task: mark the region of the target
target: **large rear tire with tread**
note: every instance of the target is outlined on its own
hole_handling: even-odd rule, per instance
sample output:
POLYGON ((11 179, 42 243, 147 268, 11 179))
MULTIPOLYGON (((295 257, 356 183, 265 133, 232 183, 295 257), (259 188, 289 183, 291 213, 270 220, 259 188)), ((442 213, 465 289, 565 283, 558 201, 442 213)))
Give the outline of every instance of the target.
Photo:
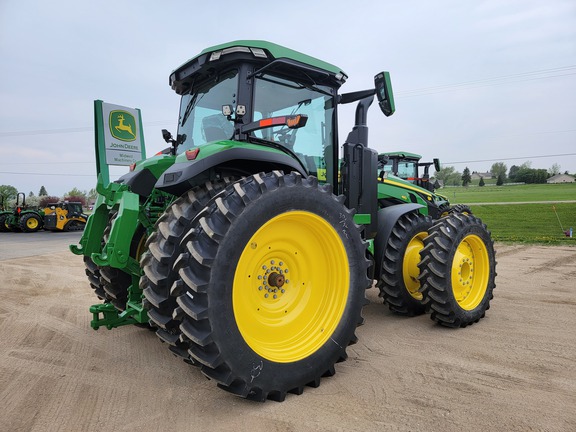
POLYGON ((419 265, 421 273, 420 278, 425 305, 433 320, 444 326, 453 327, 463 327, 478 322, 489 308, 495 286, 496 264, 494 248, 490 233, 480 219, 469 214, 455 213, 437 221, 429 231, 429 236, 424 239, 424 247, 421 252, 422 259, 419 265))
POLYGON ((380 290, 380 296, 392 311, 402 315, 411 316, 421 315, 425 312, 419 279, 420 271, 418 265, 421 259, 420 253, 424 246, 423 240, 428 234, 428 230, 432 225, 432 218, 418 213, 411 212, 401 216, 393 227, 384 250, 381 271, 381 276, 378 286, 380 290))
POLYGON ((97 266, 90 257, 84 255, 85 273, 88 278, 91 287, 94 291, 97 297, 101 300, 107 300, 105 292, 102 284, 100 271, 100 267, 97 266))
POLYGON ((343 205, 343 197, 334 197, 330 186, 320 186, 314 176, 304 179, 297 173, 285 174, 274 172, 251 176, 230 186, 202 212, 197 228, 188 232, 181 244, 182 253, 174 266, 181 276, 181 284, 176 283, 172 290, 182 311, 182 341, 188 344, 189 353, 205 375, 217 382, 219 387, 240 396, 259 401, 268 399, 283 401, 287 393, 301 394, 306 385, 319 386, 321 377, 335 374, 335 363, 346 359, 346 347, 356 341, 355 328, 362 323, 361 310, 366 301, 365 291, 370 285, 367 273, 366 245, 353 221, 352 212, 343 205))
POLYGON ((232 182, 230 177, 212 182, 208 182, 189 191, 175 201, 171 205, 162 215, 156 223, 155 230, 148 239, 146 246, 148 252, 142 256, 141 264, 144 274, 140 280, 140 285, 145 297, 144 303, 151 321, 156 328, 156 334, 161 340, 169 344, 172 351, 187 360, 189 355, 186 349, 181 347, 180 336, 179 320, 174 318, 174 313, 177 308, 176 298, 170 295, 170 288, 178 277, 177 273, 172 270, 174 263, 178 257, 178 248, 183 237, 195 224, 195 217, 208 203, 212 199, 232 182))
POLYGON ((462 204, 457 204, 455 205, 450 207, 448 211, 449 214, 459 213, 464 214, 473 214, 472 210, 471 209, 468 205, 462 204))
POLYGON ((43 225, 43 220, 41 216, 35 213, 27 213, 22 216, 19 221, 19 227, 22 232, 36 232, 42 229, 43 225))

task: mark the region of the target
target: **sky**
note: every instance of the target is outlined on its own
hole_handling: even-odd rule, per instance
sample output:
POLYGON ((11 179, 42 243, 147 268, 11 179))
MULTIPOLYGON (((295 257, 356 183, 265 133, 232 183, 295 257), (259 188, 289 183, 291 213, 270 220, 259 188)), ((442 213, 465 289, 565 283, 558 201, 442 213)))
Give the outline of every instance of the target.
MULTIPOLYGON (((263 8, 261 1, 221 2, 100 0, 96 2, 0 0, 0 185, 12 185, 20 191, 37 195, 42 185, 50 195, 61 197, 73 188, 87 191, 96 185, 94 146, 94 99, 141 109, 147 152, 149 156, 166 147, 160 129, 177 130, 179 98, 167 84, 170 72, 209 46, 240 39, 261 39, 280 44, 339 66, 350 77, 340 92, 349 92, 371 88, 374 75, 383 70, 390 71, 396 101, 396 114, 386 119, 374 103, 368 115, 369 146, 381 152, 402 150, 421 154, 426 162, 437 156, 445 166, 454 166, 457 171, 489 171, 494 162, 503 162, 509 167, 529 162, 532 168, 550 169, 556 163, 563 172, 576 173, 576 0, 469 0, 408 0, 304 1, 276 2, 263 8)), ((341 142, 354 124, 354 107, 343 106, 338 116, 341 142)), ((113 179, 126 172, 128 167, 111 167, 113 179)))

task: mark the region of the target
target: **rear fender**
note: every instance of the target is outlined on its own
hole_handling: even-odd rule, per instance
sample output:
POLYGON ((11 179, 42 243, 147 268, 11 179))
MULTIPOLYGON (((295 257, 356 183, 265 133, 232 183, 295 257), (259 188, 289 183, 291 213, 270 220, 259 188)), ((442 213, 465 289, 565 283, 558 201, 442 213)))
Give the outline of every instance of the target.
POLYGON ((380 280, 383 259, 386 246, 391 233, 394 226, 400 217, 405 214, 411 212, 417 212, 426 206, 413 203, 406 203, 383 208, 378 211, 378 232, 374 240, 374 270, 373 275, 374 279, 380 280))
MULTIPOLYGON (((177 162, 165 171, 156 184, 156 188, 173 195, 179 196, 188 190, 208 180, 212 180, 219 175, 247 176, 259 172, 267 172, 275 170, 282 170, 286 172, 296 171, 306 177, 308 173, 298 160, 278 150, 273 150, 262 147, 261 149, 240 147, 236 146, 230 147, 220 146, 220 150, 198 160, 186 161, 179 157, 177 162)), ((199 155, 202 155, 202 150, 209 150, 202 148, 199 155)))

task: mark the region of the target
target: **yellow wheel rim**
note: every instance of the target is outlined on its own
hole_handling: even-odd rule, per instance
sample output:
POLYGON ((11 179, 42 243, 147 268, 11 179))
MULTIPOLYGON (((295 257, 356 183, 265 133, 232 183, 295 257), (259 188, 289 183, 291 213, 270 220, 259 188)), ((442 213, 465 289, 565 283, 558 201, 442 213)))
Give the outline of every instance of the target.
POLYGON ((347 303, 349 288, 349 264, 345 248, 339 235, 327 221, 313 213, 301 211, 291 211, 272 218, 253 235, 242 252, 234 276, 232 300, 235 319, 240 332, 246 343, 259 355, 271 361, 282 363, 297 361, 307 357, 322 347, 332 335, 340 321, 347 303))
POLYGON ((452 263, 451 279, 453 292, 455 299, 460 307, 466 310, 472 310, 478 306, 484 297, 487 289, 490 269, 488 253, 485 245, 481 238, 475 235, 468 235, 459 244, 452 263))
POLYGON ((421 274, 417 264, 421 261, 420 252, 424 248, 423 239, 427 236, 427 232, 420 232, 413 237, 408 244, 405 252, 402 267, 402 272, 404 284, 410 295, 417 300, 422 300, 423 296, 421 292, 419 292, 420 284, 418 277, 421 274))
POLYGON ((26 222, 26 224, 27 228, 31 229, 35 229, 38 227, 39 223, 37 219, 33 217, 30 217, 26 222))

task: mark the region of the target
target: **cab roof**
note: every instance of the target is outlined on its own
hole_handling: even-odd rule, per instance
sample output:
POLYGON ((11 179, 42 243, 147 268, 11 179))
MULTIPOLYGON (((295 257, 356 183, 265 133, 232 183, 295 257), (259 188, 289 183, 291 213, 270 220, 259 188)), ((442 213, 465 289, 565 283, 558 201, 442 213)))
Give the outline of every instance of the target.
POLYGON ((170 85, 179 94, 194 75, 198 75, 212 64, 239 61, 251 61, 265 65, 278 60, 284 60, 296 65, 323 73, 332 77, 331 81, 338 86, 346 81, 347 75, 337 66, 283 46, 271 42, 260 40, 237 40, 206 48, 199 54, 189 60, 173 71, 170 76, 170 85))

